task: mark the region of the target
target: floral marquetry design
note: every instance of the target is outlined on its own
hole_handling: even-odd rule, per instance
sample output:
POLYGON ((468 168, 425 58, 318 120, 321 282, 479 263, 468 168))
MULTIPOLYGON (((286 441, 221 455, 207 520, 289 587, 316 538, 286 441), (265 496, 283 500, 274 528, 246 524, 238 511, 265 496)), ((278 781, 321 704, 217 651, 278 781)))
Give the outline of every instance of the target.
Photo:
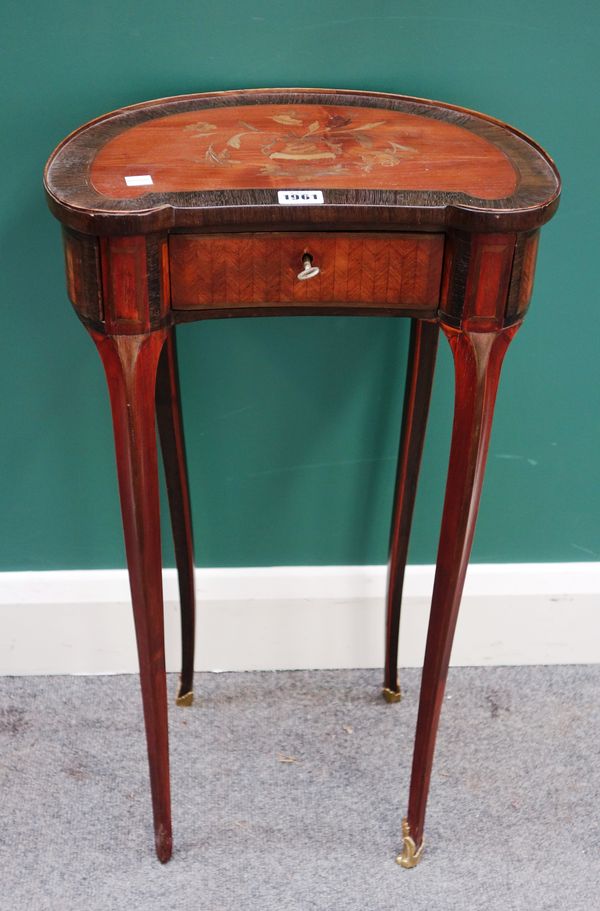
POLYGON ((124 198, 154 193, 188 192, 229 188, 286 188, 292 185, 307 187, 457 191, 488 199, 505 197, 515 189, 517 175, 505 155, 493 144, 460 125, 401 111, 365 107, 319 104, 260 104, 211 108, 168 115, 140 123, 109 140, 97 153, 91 168, 92 185, 105 197, 124 198), (461 168, 448 167, 448 144, 460 155, 461 168), (131 185, 126 178, 144 174, 144 183, 131 185))
MULTIPOLYGON (((374 167, 391 167, 400 163, 402 156, 419 154, 414 148, 388 138, 378 149, 372 131, 385 125, 386 119, 362 123, 359 118, 327 112, 319 119, 314 119, 314 112, 305 113, 295 108, 291 108, 283 113, 269 116, 272 126, 262 130, 243 119, 237 122, 240 130, 218 144, 211 140, 206 152, 206 162, 222 166, 243 165, 243 160, 235 155, 235 150, 255 148, 258 143, 266 162, 259 172, 265 176, 297 178, 338 175, 358 169, 370 174, 374 167)), ((210 138, 218 129, 216 124, 200 121, 183 128, 198 139, 210 138)))

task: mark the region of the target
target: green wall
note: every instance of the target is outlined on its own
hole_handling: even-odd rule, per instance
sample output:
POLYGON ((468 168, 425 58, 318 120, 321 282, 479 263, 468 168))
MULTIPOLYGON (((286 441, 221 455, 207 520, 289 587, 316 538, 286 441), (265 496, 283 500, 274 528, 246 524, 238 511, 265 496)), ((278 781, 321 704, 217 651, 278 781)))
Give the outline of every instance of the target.
MULTIPOLYGON (((509 351, 499 398, 474 554, 476 562, 599 560, 599 332, 591 310, 597 307, 598 122, 590 118, 598 103, 598 0, 497 0, 333 2, 256 0, 247 3, 55 0, 51 3, 5 0, 2 31, 3 113, 0 154, 3 185, 0 227, 2 294, 2 402, 0 569, 119 567, 124 561, 107 399, 98 356, 66 300, 58 225, 46 210, 41 185, 42 168, 55 143, 81 123, 121 105, 178 93, 261 86, 328 86, 391 91, 441 99, 493 114, 532 135, 554 155, 566 184, 561 209, 543 233, 533 305, 525 325, 509 351)), ((355 318, 301 319, 198 323, 180 331, 180 352, 198 561, 203 566, 384 563, 405 367, 407 325, 400 321, 355 318)), ((448 450, 453 381, 448 346, 442 342, 410 560, 422 564, 434 560, 448 450)), ((165 536, 166 561, 173 559, 165 536)))

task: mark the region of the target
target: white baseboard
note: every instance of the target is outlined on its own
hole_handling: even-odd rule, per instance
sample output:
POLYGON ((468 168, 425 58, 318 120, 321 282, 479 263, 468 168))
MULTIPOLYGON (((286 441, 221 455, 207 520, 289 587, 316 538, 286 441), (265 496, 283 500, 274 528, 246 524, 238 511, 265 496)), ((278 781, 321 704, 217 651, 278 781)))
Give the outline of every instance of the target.
MULTIPOLYGON (((347 567, 293 567, 197 570, 197 670, 224 670, 375 667, 383 664, 385 566, 347 567)), ((600 663, 600 563, 567 563, 563 564, 478 564, 469 569, 452 657, 453 665, 494 665, 600 663)), ((138 669, 127 577, 125 570, 26 572, 0 573, 0 675, 132 673, 138 669)), ((432 566, 410 566, 407 571, 400 643, 400 666, 418 666, 422 663, 433 574, 432 566)), ((168 670, 178 671, 179 649, 177 586, 175 570, 164 571, 167 656, 168 670)))

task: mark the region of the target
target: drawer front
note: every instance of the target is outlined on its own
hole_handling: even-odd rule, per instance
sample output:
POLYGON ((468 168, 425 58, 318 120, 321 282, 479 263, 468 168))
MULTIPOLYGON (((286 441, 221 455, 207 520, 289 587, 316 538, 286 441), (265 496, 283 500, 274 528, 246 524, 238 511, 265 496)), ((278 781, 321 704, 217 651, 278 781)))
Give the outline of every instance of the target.
POLYGON ((441 276, 444 234, 306 233, 305 232, 215 235, 172 235, 170 239, 171 307, 179 310, 323 304, 378 308, 433 309, 437 308, 441 276), (309 254, 320 273, 309 279, 299 280, 304 254, 309 254))

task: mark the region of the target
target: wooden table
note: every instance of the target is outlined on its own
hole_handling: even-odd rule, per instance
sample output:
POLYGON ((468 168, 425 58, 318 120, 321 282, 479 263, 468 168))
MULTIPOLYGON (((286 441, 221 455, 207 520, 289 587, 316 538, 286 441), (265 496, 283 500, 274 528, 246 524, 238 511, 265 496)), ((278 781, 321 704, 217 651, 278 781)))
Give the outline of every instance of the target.
POLYGON ((402 825, 403 849, 397 862, 411 868, 422 857, 424 821, 437 729, 460 600, 475 527, 498 382, 504 354, 524 318, 531 296, 539 229, 557 210, 561 181, 551 158, 527 136, 491 118, 450 105, 397 95, 352 91, 277 89, 190 95, 143 103, 108 114, 74 131, 51 155, 44 176, 50 210, 62 222, 69 298, 97 347, 105 368, 111 402, 123 523, 137 639, 158 858, 167 862, 172 851, 156 437, 157 420, 166 476, 180 588, 183 650, 179 705, 191 705, 194 650, 194 580, 192 530, 175 349, 175 325, 195 320, 231 317, 332 314, 409 317, 411 338, 389 552, 384 697, 398 702, 397 655, 401 596, 412 514, 432 384, 439 326, 450 342, 455 364, 455 406, 450 457, 422 682, 407 816, 402 825))

